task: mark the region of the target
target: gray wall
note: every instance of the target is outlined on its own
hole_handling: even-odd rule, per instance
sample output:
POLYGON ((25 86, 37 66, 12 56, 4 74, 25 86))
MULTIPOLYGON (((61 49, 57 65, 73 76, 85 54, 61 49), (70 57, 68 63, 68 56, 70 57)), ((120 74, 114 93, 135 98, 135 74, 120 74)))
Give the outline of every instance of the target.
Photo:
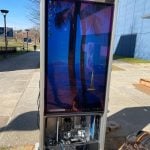
POLYGON ((139 58, 146 59, 150 59, 150 19, 143 19, 142 17, 145 15, 150 14, 150 0, 119 0, 119 4, 117 20, 116 32, 115 45, 114 53, 117 55, 122 55, 122 56, 139 58))

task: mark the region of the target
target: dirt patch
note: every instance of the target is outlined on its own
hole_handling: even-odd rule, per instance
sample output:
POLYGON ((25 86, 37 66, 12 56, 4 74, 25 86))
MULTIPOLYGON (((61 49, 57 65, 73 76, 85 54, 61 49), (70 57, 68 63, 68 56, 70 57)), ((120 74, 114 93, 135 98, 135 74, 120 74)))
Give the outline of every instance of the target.
POLYGON ((146 79, 142 78, 140 80, 140 84, 146 86, 150 88, 150 79, 146 79))
POLYGON ((138 90, 146 94, 150 95, 150 88, 146 86, 139 84, 133 84, 134 87, 138 90))
POLYGON ((25 146, 20 146, 7 148, 6 147, 0 148, 0 150, 34 150, 35 147, 32 145, 27 145, 25 146))
POLYGON ((125 71, 125 70, 117 66, 113 65, 112 66, 112 71, 125 71))
MULTIPOLYGON (((4 127, 4 125, 5 127, 7 123, 9 118, 8 116, 0 116, 0 128, 4 127)), ((0 148, 0 150, 1 150, 1 149, 0 148)))

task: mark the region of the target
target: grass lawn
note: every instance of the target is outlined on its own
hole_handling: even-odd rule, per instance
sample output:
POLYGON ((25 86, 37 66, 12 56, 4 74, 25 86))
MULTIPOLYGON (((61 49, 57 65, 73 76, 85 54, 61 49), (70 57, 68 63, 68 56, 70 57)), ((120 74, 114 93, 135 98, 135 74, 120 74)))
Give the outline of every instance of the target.
MULTIPOLYGON (((17 40, 17 41, 14 39, 10 38, 10 40, 8 37, 8 47, 16 47, 22 50, 23 49, 23 45, 24 45, 24 49, 27 50, 27 43, 23 43, 22 40, 17 40)), ((33 51, 34 49, 33 45, 34 47, 34 43, 29 43, 28 45, 28 49, 29 51, 33 51)), ((5 43, 3 38, 0 38, 0 47, 5 47, 5 43)), ((39 44, 37 44, 37 49, 39 49, 39 44)))
POLYGON ((117 60, 123 61, 129 63, 150 63, 150 60, 146 60, 134 58, 131 58, 119 56, 114 55, 114 58, 112 59, 117 60))

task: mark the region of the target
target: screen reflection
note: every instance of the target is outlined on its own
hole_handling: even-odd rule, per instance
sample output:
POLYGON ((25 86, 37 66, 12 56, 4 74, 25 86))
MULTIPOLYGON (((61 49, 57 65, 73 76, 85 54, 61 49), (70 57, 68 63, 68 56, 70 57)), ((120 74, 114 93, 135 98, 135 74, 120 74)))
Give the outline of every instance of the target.
POLYGON ((104 110, 106 87, 108 64, 110 45, 111 30, 112 26, 113 6, 106 4, 91 2, 78 2, 66 0, 60 1, 53 1, 49 0, 48 2, 46 11, 47 15, 47 19, 46 26, 47 30, 46 53, 46 72, 45 77, 46 79, 45 84, 46 111, 47 113, 60 112, 103 112, 104 110))

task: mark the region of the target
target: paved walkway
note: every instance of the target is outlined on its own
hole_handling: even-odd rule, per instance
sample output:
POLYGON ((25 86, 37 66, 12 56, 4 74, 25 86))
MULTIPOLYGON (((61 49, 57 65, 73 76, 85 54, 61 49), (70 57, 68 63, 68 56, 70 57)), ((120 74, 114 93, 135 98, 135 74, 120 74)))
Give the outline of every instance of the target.
MULTIPOLYGON (((150 95, 149 95, 138 89, 136 85, 140 84, 139 83, 140 78, 149 79, 150 77, 150 64, 131 64, 123 62, 115 61, 114 60, 114 65, 122 69, 122 71, 112 71, 111 85, 110 92, 109 111, 108 116, 108 120, 112 120, 115 121, 121 125, 120 129, 113 131, 108 134, 108 141, 111 137, 112 138, 117 141, 116 138, 119 140, 134 132, 140 131, 150 124, 150 95)), ((113 150, 113 145, 116 145, 112 143, 111 144, 111 149, 113 150)), ((150 91, 150 87, 148 90, 150 91)), ((150 133, 150 128, 149 131, 150 133)))
MULTIPOLYGON (((37 124, 37 101, 39 89, 39 69, 37 69, 39 62, 39 53, 38 52, 34 53, 29 53, 6 60, 0 62, 0 126, 0 146, 10 146, 30 144, 34 144, 38 142, 39 132, 37 124)), ((121 125, 121 128, 115 131, 110 132, 107 136, 107 142, 109 146, 107 150, 111 147, 111 150, 115 150, 119 147, 112 147, 119 144, 118 139, 120 140, 129 134, 133 132, 141 130, 147 126, 150 122, 150 95, 147 94, 137 89, 135 85, 139 83, 140 78, 150 78, 150 64, 132 64, 116 61, 114 61, 115 71, 112 72, 109 107, 108 120, 112 120, 115 121, 121 125), (116 143, 115 145, 114 141, 117 137, 116 143), (113 141, 110 140, 113 139, 113 141)))
POLYGON ((37 118, 37 101, 39 90, 39 68, 38 70, 39 62, 39 52, 31 52, 25 54, 8 59, 0 62, 0 118, 0 146, 11 146, 29 144, 34 144, 39 141, 38 140, 38 136, 39 132, 38 133, 37 118))

